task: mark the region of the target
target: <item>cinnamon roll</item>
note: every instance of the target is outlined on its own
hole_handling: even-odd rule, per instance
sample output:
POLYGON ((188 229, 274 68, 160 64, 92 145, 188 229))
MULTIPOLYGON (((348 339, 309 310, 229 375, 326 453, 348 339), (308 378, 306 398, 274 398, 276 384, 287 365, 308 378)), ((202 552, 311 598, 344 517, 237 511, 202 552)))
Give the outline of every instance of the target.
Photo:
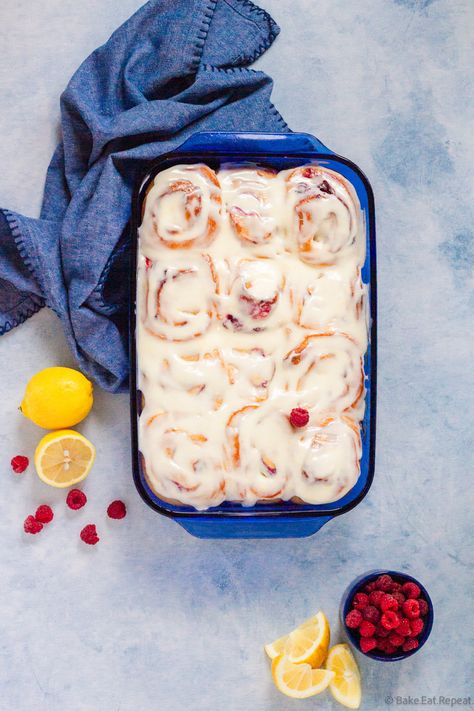
POLYGON ((244 166, 221 171, 219 176, 229 219, 234 233, 244 245, 261 245, 269 242, 274 235, 277 228, 277 223, 272 196, 272 189, 277 173, 273 171, 264 169, 253 169, 244 166))
POLYGON ((345 180, 331 171, 314 166, 305 166, 289 172, 287 179, 287 197, 289 214, 288 227, 290 241, 295 240, 298 253, 302 260, 314 266, 326 266, 332 264, 354 244, 358 231, 357 214, 353 199, 345 180))
POLYGON ((204 164, 175 166, 158 174, 147 196, 143 224, 152 224, 149 230, 141 229, 140 234, 145 244, 155 248, 159 246, 174 250, 208 247, 216 236, 220 224, 222 199, 219 181, 215 172, 204 164))

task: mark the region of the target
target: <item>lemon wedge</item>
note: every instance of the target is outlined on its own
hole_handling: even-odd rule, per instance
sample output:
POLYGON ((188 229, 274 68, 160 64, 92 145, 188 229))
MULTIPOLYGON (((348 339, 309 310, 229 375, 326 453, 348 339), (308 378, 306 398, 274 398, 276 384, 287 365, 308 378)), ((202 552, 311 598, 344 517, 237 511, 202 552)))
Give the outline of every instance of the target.
POLYGON ((273 659, 272 664, 272 675, 276 688, 284 694, 292 698, 307 698, 318 694, 327 688, 334 677, 334 672, 327 669, 313 669, 309 664, 301 663, 296 664, 290 661, 287 655, 281 655, 273 659))
POLYGON ((36 448, 34 459, 37 474, 42 481, 54 487, 63 488, 77 484, 86 478, 95 460, 95 446, 81 434, 73 430, 59 430, 48 434, 43 437, 36 448))
POLYGON ((265 651, 272 660, 284 653, 293 664, 300 664, 305 663, 314 668, 321 667, 327 655, 330 639, 330 629, 328 621, 323 612, 319 611, 316 615, 307 620, 287 635, 279 638, 273 642, 265 646, 265 651))
POLYGON ((337 644, 329 650, 326 665, 327 670, 333 672, 334 676, 329 687, 334 698, 341 704, 348 708, 355 709, 359 708, 361 701, 361 684, 360 673, 353 655, 347 644, 337 644))

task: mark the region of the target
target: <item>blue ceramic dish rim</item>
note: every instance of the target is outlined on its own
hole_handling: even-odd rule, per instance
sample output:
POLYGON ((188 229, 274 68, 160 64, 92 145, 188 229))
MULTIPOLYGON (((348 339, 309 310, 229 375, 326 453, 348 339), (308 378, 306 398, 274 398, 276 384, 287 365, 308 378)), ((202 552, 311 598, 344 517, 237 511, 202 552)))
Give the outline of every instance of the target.
POLYGON ((357 578, 346 588, 341 601, 340 609, 341 623, 351 644, 358 652, 366 657, 377 661, 388 662, 401 661, 411 656, 420 650, 424 645, 428 639, 431 633, 434 621, 434 609, 432 601, 424 585, 417 579, 407 573, 400 571, 381 569, 376 569, 363 574, 357 578), (383 574, 388 574, 396 581, 411 582, 416 583, 420 588, 422 594, 428 605, 428 613, 425 619, 425 624, 421 635, 418 637, 419 645, 416 649, 398 654, 394 654, 390 656, 383 655, 376 652, 363 652, 358 645, 358 638, 352 629, 348 628, 345 621, 345 618, 349 611, 351 601, 356 592, 362 587, 383 574))
MULTIPOLYGON (((355 163, 327 149, 322 151, 315 147, 309 152, 301 150, 286 150, 282 147, 280 152, 269 154, 261 150, 242 153, 224 147, 206 148, 196 151, 183 149, 189 142, 189 138, 184 144, 152 161, 136 182, 132 203, 129 330, 131 442, 133 478, 137 491, 146 504, 159 513, 174 520, 198 519, 205 520, 250 518, 255 519, 277 519, 281 517, 292 519, 302 519, 331 518, 346 513, 359 504, 366 496, 372 484, 375 466, 377 346, 377 296, 375 230, 375 208, 373 192, 367 177, 355 163), (167 508, 152 499, 142 479, 138 441, 137 364, 136 335, 136 280, 138 229, 141 222, 142 208, 148 186, 165 163, 170 161, 195 163, 200 157, 203 162, 208 158, 219 161, 224 155, 226 159, 233 155, 237 162, 247 160, 258 163, 270 158, 281 158, 299 160, 307 162, 329 160, 339 162, 354 172, 362 182, 366 194, 368 206, 368 238, 370 249, 370 329, 371 365, 369 374, 370 382, 370 400, 369 445, 367 478, 364 486, 354 498, 338 509, 304 508, 273 510, 257 510, 253 507, 244 507, 238 511, 229 511, 217 507, 202 511, 194 509, 176 511, 167 508)), ((237 138, 241 136, 284 139, 287 135, 256 132, 196 133, 193 138, 213 136, 218 141, 220 136, 237 138)), ((312 143, 325 148, 313 135, 301 133, 291 133, 288 137, 306 139, 312 143)))

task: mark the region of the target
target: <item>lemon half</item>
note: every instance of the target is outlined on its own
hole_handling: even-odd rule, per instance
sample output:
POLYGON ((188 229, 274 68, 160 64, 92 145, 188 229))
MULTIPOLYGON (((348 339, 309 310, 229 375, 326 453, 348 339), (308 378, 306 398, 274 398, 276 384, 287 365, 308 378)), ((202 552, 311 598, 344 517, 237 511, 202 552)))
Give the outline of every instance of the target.
POLYGON ((72 430, 61 430, 45 435, 36 448, 34 459, 37 474, 42 481, 54 487, 63 488, 77 484, 86 478, 94 462, 96 453, 94 445, 81 434, 72 430))

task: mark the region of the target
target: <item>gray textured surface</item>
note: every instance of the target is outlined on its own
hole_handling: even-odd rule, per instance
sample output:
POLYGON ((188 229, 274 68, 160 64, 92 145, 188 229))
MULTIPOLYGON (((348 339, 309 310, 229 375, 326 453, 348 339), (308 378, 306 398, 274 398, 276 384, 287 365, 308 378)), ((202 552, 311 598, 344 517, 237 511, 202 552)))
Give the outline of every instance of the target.
MULTIPOLYGON (((376 478, 369 496, 360 506, 307 540, 211 542, 197 540, 143 506, 130 479, 127 398, 97 392, 95 410, 82 429, 98 444, 98 461, 85 486, 90 502, 80 513, 65 510, 63 493, 44 487, 31 471, 17 479, 9 472, 9 458, 18 452, 32 453, 40 432, 16 413, 26 379, 42 366, 71 363, 57 319, 45 310, 0 341, 1 392, 0 439, 2 454, 0 616, 0 711, 220 711, 283 711, 294 707, 335 709, 329 695, 297 703, 276 694, 261 645, 321 607, 334 624, 335 637, 338 602, 347 583, 362 571, 381 565, 409 570, 427 585, 436 606, 436 623, 428 646, 408 662, 382 665, 361 660, 364 688, 363 709, 382 710, 387 696, 472 696, 472 508, 472 354, 473 174, 473 110, 472 41, 474 6, 470 0, 265 0, 283 31, 272 49, 258 64, 275 77, 274 101, 292 128, 314 133, 331 148, 357 162, 369 176, 376 194, 379 261, 379 404, 376 478), (43 501, 55 505, 56 519, 39 537, 24 537, 22 519, 43 501), (106 521, 105 506, 116 496, 126 500, 130 515, 122 522, 106 521), (81 526, 96 521, 102 539, 96 548, 85 548, 77 538, 81 526)), ((0 66, 0 204, 36 216, 46 167, 57 137, 58 96, 77 64, 138 6, 137 0, 2 0, 0 11, 2 58, 0 66)))

